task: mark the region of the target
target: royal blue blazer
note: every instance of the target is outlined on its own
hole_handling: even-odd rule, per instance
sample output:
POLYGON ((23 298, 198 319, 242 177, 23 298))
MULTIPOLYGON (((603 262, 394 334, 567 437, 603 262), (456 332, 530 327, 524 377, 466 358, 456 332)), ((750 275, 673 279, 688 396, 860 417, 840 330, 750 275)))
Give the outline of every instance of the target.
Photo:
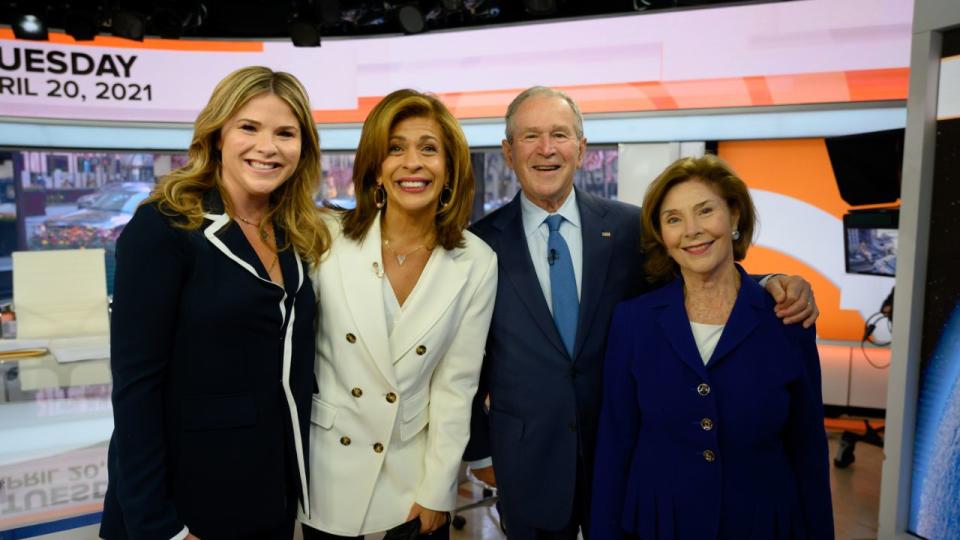
POLYGON ((682 278, 645 295, 620 303, 612 321, 605 360, 604 391, 594 473, 591 540, 623 538, 626 533, 642 539, 734 540, 825 539, 834 538, 829 480, 829 459, 824 429, 819 360, 813 328, 804 329, 799 324, 785 325, 774 316, 774 299, 738 266, 742 286, 716 349, 705 366, 697 349, 685 310, 682 278))

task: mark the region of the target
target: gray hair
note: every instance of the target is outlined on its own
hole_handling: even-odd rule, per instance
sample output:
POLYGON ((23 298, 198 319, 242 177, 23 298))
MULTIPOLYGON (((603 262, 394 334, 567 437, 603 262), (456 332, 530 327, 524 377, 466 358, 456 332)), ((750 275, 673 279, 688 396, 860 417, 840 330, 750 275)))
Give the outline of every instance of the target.
POLYGON ((583 126, 583 117, 578 105, 570 96, 561 91, 542 86, 535 86, 527 89, 514 98, 508 107, 505 117, 505 135, 508 142, 512 142, 513 138, 513 120, 516 113, 522 103, 528 99, 534 97, 558 97, 564 100, 569 106, 573 112, 575 117, 574 128, 577 138, 582 139, 584 135, 583 126))

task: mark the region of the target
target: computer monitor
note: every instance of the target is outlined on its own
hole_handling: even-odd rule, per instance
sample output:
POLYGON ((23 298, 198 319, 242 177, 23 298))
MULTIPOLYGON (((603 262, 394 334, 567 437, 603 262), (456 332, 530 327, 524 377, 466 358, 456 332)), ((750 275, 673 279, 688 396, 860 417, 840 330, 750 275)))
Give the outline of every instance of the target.
POLYGON ((896 273, 896 259, 898 235, 898 210, 893 209, 853 211, 845 216, 843 220, 844 228, 845 263, 847 273, 887 276, 894 277, 896 273))

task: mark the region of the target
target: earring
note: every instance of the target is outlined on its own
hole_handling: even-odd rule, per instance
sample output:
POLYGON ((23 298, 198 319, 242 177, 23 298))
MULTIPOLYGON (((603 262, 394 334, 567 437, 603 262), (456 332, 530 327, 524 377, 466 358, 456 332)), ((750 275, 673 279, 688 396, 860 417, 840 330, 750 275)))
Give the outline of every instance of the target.
POLYGON ((378 184, 375 189, 373 197, 375 205, 378 209, 382 209, 385 205, 386 201, 386 195, 385 190, 382 184, 378 184))
POLYGON ((741 235, 738 229, 734 229, 731 233, 731 236, 734 241, 736 241, 740 239, 741 235))
POLYGON ((443 209, 447 207, 452 201, 454 195, 451 187, 447 183, 442 190, 440 196, 440 208, 443 209))

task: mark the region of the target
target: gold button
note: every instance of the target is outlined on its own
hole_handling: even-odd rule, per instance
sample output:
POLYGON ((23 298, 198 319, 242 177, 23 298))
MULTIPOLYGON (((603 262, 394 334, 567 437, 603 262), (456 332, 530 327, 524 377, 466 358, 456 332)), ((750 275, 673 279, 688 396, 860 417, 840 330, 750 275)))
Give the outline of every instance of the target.
POLYGON ((705 383, 702 383, 698 385, 697 390, 698 394, 702 396, 707 396, 710 392, 711 390, 709 385, 705 383))
POLYGON ((702 454, 706 462, 714 462, 716 458, 716 457, 713 451, 709 450, 705 450, 702 454))
POLYGON ((346 336, 346 340, 350 343, 352 344, 356 342, 356 336, 352 333, 347 333, 346 336))
POLYGON ((397 400, 397 396, 395 393, 391 392, 385 396, 386 401, 389 403, 393 403, 397 400))
POLYGON ((352 397, 358 398, 362 396, 363 392, 359 387, 356 387, 351 390, 352 397))
POLYGON ((427 350, 425 346, 423 345, 419 345, 416 349, 416 353, 419 355, 423 355, 425 354, 427 350))
POLYGON ((714 425, 712 420, 708 418, 703 418, 700 423, 701 428, 706 431, 712 430, 714 425))
POLYGON ((340 443, 344 446, 348 446, 352 443, 350 438, 346 436, 342 436, 340 439, 340 443))
POLYGON ((377 453, 382 453, 384 449, 383 445, 382 444, 378 442, 373 445, 373 450, 377 453))

